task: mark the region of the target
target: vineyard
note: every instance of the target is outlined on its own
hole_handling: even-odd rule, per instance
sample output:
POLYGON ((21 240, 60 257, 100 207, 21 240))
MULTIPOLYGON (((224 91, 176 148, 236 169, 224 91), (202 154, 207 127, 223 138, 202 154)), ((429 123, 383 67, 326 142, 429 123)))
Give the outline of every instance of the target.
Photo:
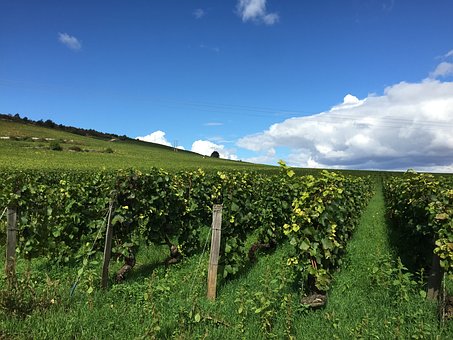
POLYGON ((398 228, 400 228, 414 246, 413 255, 416 259, 414 264, 419 267, 427 266, 426 261, 432 258, 428 284, 428 294, 430 298, 437 298, 441 288, 442 279, 444 272, 452 278, 453 272, 453 184, 452 178, 440 178, 427 174, 419 174, 408 172, 402 177, 393 177, 385 182, 385 191, 388 204, 390 218, 398 228))
MULTIPOLYGON (((1 325, 0 336, 20 337, 13 329, 23 320, 34 320, 41 313, 48 313, 61 323, 58 313, 83 307, 89 310, 99 303, 107 318, 118 315, 117 323, 104 328, 125 327, 134 321, 119 317, 134 311, 132 319, 141 320, 144 326, 130 330, 132 336, 167 337, 202 337, 204 328, 209 327, 209 338, 219 338, 220 334, 231 331, 229 338, 248 337, 258 329, 263 338, 275 337, 298 338, 309 328, 321 323, 329 323, 330 334, 359 336, 358 326, 339 328, 335 325, 335 291, 349 290, 350 282, 339 290, 342 275, 355 266, 351 261, 357 227, 363 220, 381 191, 381 177, 359 176, 323 171, 316 175, 298 175, 282 162, 279 172, 274 174, 249 171, 191 171, 169 172, 161 169, 137 170, 1 170, 0 175, 0 206, 2 210, 0 241, 6 246, 6 209, 17 214, 17 244, 14 262, 1 286, 0 308, 7 318, 1 325), (213 205, 222 205, 221 239, 217 301, 209 302, 205 297, 213 205), (100 289, 101 259, 105 250, 104 241, 108 225, 112 230, 112 261, 107 291, 100 289), (116 311, 118 299, 132 303, 116 311), (302 326, 294 325, 294 317, 302 326)), ((426 284, 430 300, 443 299, 442 321, 447 313, 445 286, 453 272, 453 227, 451 218, 453 193, 451 178, 408 173, 403 176, 383 176, 383 187, 389 220, 396 231, 411 239, 415 267, 423 273, 416 281, 416 270, 394 262, 380 252, 368 255, 380 265, 370 265, 365 288, 392 292, 397 288, 398 306, 411 302, 408 297, 415 293, 418 314, 409 321, 398 318, 390 319, 382 332, 392 334, 399 323, 417 324, 428 315, 437 319, 423 293, 426 284), (384 285, 393 282, 391 289, 384 285)), ((67 332, 89 338, 105 336, 104 332, 82 335, 76 323, 67 332)), ((439 334, 428 323, 419 330, 422 334, 439 334)), ((365 243, 369 250, 373 242, 368 234, 365 243)), ((414 331, 409 328, 401 332, 403 338, 414 331)))
POLYGON ((312 176, 298 177, 290 170, 281 175, 269 176, 246 172, 219 172, 208 175, 201 170, 172 175, 162 170, 154 169, 147 173, 131 170, 112 172, 28 172, 6 173, 1 175, 2 187, 1 206, 15 206, 19 212, 18 225, 20 237, 17 253, 25 259, 44 257, 57 264, 74 263, 103 250, 103 242, 96 242, 101 234, 105 234, 105 217, 110 204, 113 208, 111 222, 114 230, 112 250, 116 257, 123 257, 126 263, 132 263, 140 244, 151 245, 168 245, 170 255, 175 258, 182 255, 189 256, 202 248, 201 236, 209 230, 213 204, 223 204, 223 220, 224 256, 221 261, 224 266, 224 278, 234 275, 244 267, 248 259, 249 250, 245 249, 245 241, 251 233, 258 233, 257 244, 269 248, 274 247, 288 237, 294 248, 294 255, 287 260, 306 281, 311 281, 316 289, 327 290, 330 270, 338 265, 344 247, 371 192, 370 179, 348 177, 326 172, 317 178, 312 176))

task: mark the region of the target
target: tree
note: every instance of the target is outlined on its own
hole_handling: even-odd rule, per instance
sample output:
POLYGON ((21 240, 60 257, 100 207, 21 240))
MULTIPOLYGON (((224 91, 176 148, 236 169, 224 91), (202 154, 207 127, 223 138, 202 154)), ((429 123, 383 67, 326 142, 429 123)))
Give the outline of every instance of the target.
POLYGON ((211 155, 211 157, 215 158, 219 158, 220 157, 219 152, 215 151, 213 151, 211 155))

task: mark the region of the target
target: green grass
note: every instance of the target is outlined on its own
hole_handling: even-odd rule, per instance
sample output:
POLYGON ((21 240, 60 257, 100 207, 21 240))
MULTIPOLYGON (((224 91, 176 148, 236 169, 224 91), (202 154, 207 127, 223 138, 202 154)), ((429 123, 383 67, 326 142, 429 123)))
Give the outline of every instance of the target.
POLYGON ((181 150, 175 152, 173 148, 157 144, 131 140, 121 141, 122 140, 109 141, 78 135, 54 129, 8 121, 0 120, 0 137, 13 137, 18 139, 0 140, 0 163, 4 167, 26 169, 60 168, 65 169, 114 169, 131 167, 145 169, 152 167, 174 170, 202 168, 219 170, 224 169, 233 169, 268 170, 274 168, 266 165, 256 165, 250 163, 205 157, 198 154, 181 150), (60 151, 50 150, 50 141, 44 138, 56 140, 64 150, 60 151), (79 152, 71 151, 75 146, 85 151, 79 152), (113 153, 105 153, 108 148, 112 149, 113 153), (32 140, 33 136, 42 140, 32 140))
MULTIPOLYGON (((202 168, 208 171, 227 170, 245 170, 272 172, 278 172, 278 167, 252 163, 205 157, 195 153, 181 150, 175 152, 173 148, 157 144, 133 140, 121 140, 109 141, 90 137, 86 137, 59 130, 0 119, 0 137, 13 137, 8 140, 0 139, 0 167, 22 169, 115 169, 134 168, 146 170, 152 167, 162 168, 171 171, 202 168), (63 151, 55 151, 50 149, 51 142, 58 142, 63 151), (75 148, 79 148, 84 151, 78 152, 70 151, 75 148), (112 153, 104 152, 108 149, 112 149, 112 153), (31 138, 41 138, 35 141, 31 138)), ((318 174, 322 169, 294 169, 299 174, 318 174)), ((345 170, 344 173, 359 175, 376 175, 377 172, 345 170)))
MULTIPOLYGON (((323 310, 311 311, 300 305, 299 288, 292 283, 292 274, 285 262, 291 246, 283 244, 273 253, 260 255, 256 263, 251 265, 232 281, 220 281, 216 303, 205 299, 208 258, 208 253, 187 258, 181 263, 168 267, 162 264, 169 250, 159 246, 142 247, 138 254, 136 267, 124 284, 110 283, 110 288, 104 291, 99 289, 101 266, 99 257, 89 262, 71 298, 69 292, 77 278, 78 267, 52 267, 43 259, 33 260, 30 265, 21 258, 18 263, 18 294, 6 290, 6 280, 0 280, 0 306, 10 301, 10 307, 35 308, 24 317, 13 316, 0 307, 0 338, 122 339, 126 338, 235 339, 243 338, 264 339, 276 338, 325 339, 375 338, 380 339, 436 338, 445 339, 453 338, 453 328, 447 323, 441 327, 437 319, 436 308, 420 296, 420 292, 423 288, 414 273, 410 274, 398 260, 401 249, 394 247, 385 218, 385 209, 381 188, 379 187, 348 246, 341 270, 335 274, 327 305, 323 310), (95 289, 88 293, 90 287, 95 289)), ((108 141, 71 134, 57 130, 0 120, 0 136, 21 137, 22 140, 0 140, 0 165, 9 168, 33 169, 54 168, 70 169, 163 168, 169 170, 204 168, 208 170, 237 169, 277 171, 272 167, 215 159, 154 144, 135 141, 108 141), (62 151, 49 150, 50 141, 32 141, 31 137, 56 139, 62 147, 62 151), (68 149, 77 147, 88 151, 74 152, 68 149), (114 153, 104 153, 110 147, 114 153)), ((113 262, 111 266, 112 275, 122 264, 113 262)), ((298 169, 299 173, 315 173, 319 170, 298 169)), ((4 234, 0 233, 0 244, 4 244, 4 234)), ((370 172, 352 172, 361 176, 370 172)), ((2 220, 0 226, 4 230, 6 222, 2 220)), ((249 245, 255 240, 251 235, 249 245)))
POLYGON ((347 251, 341 271, 336 275, 334 284, 329 295, 329 302, 325 310, 310 314, 305 318, 296 323, 300 334, 316 334, 323 339, 346 339, 353 338, 376 339, 387 339, 434 338, 438 336, 446 339, 453 337, 453 329, 440 328, 437 320, 436 307, 421 297, 420 291, 424 288, 416 282, 416 278, 399 265, 397 253, 391 248, 388 237, 388 230, 385 217, 385 206, 380 186, 363 215, 359 226, 347 247, 347 251))
MULTIPOLYGON (((164 247, 142 247, 138 254, 136 267, 124 284, 112 284, 106 292, 96 288, 90 295, 86 291, 91 286, 98 287, 100 264, 87 266, 73 297, 69 298, 69 291, 77 275, 78 268, 51 268, 41 259, 32 262, 29 283, 36 290, 41 306, 24 319, 3 315, 0 319, 0 334, 7 338, 62 338, 93 339, 154 338, 205 339, 268 339, 272 338, 321 339, 342 339, 361 338, 368 339, 453 338, 453 329, 448 323, 441 327, 437 319, 435 306, 422 298, 416 276, 408 273, 398 262, 398 254, 389 241, 382 192, 379 188, 362 217, 356 232, 349 243, 341 270, 335 274, 327 305, 323 310, 309 311, 299 304, 299 291, 291 282, 291 272, 285 261, 290 249, 288 244, 282 244, 274 253, 260 254, 256 263, 251 265, 236 278, 227 282, 220 280, 217 299, 214 303, 205 299, 208 259, 208 252, 191 257, 178 264, 167 267, 162 264, 169 250, 164 247)), ((19 277, 26 278, 26 262, 19 261, 19 277)), ((113 262, 111 272, 117 270, 121 264, 113 262)), ((253 242, 253 234, 248 243, 253 242)))

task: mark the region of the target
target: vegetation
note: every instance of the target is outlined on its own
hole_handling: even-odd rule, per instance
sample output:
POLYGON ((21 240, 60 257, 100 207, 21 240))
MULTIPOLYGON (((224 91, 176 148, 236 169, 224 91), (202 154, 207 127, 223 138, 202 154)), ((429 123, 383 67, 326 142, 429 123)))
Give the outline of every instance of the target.
POLYGON ((148 169, 156 167, 174 171, 185 169, 195 169, 200 168, 217 170, 226 169, 249 169, 269 171, 273 171, 274 167, 262 165, 256 165, 245 162, 233 161, 203 156, 192 152, 181 150, 157 144, 129 139, 123 140, 114 138, 110 139, 100 139, 74 134, 54 128, 54 129, 0 119, 0 137, 5 138, 0 140, 0 161, 1 167, 21 169, 66 169, 70 170, 79 169, 120 169, 129 168, 148 169), (60 153, 50 149, 51 144, 59 143, 62 149, 60 153))
POLYGON ((1 160, 6 160, 0 172, 0 251, 4 252, 6 221, 3 209, 8 205, 18 208, 19 243, 17 250, 17 277, 0 281, 0 338, 178 338, 183 339, 294 338, 395 338, 400 339, 453 338, 448 301, 452 281, 446 279, 442 292, 444 304, 426 300, 427 273, 432 265, 412 266, 410 258, 416 263, 434 250, 446 271, 451 272, 451 177, 410 174, 384 177, 384 201, 381 174, 358 172, 352 174, 290 169, 283 162, 280 169, 206 157, 157 145, 129 140, 111 142, 10 120, 0 120, 0 128, 9 138, 0 140, 1 160), (213 303, 205 298, 212 203, 223 203, 221 266, 217 300, 213 303), (104 234, 109 214, 114 231, 112 272, 119 272, 120 276, 110 275, 108 290, 99 289, 104 234), (58 143, 62 150, 58 152, 49 149, 52 142, 58 143), (312 299, 320 299, 327 304, 315 305, 312 299), (386 203, 392 224, 388 226, 386 203), (422 244, 427 244, 429 251, 423 252, 422 244))
POLYGON ((395 228, 400 228, 414 247, 412 254, 413 260, 411 264, 415 268, 430 269, 428 285, 428 294, 430 298, 436 298, 441 289, 441 284, 444 271, 453 278, 453 183, 451 178, 435 177, 429 174, 419 174, 408 172, 404 176, 391 178, 386 181, 385 190, 389 208, 390 217, 395 228))
MULTIPOLYGON (((165 266, 165 246, 143 247, 137 255, 137 266, 124 284, 112 284, 109 290, 89 289, 97 285, 100 269, 99 256, 94 256, 86 266, 70 267, 52 266, 41 258, 19 262, 17 290, 27 290, 27 294, 18 294, 16 290, 2 289, 0 328, 6 338, 44 337, 81 338, 188 338, 226 339, 249 338, 263 339, 274 338, 394 338, 398 339, 419 338, 451 338, 453 331, 449 323, 439 325, 434 305, 426 301, 420 293, 423 289, 422 278, 407 271, 398 259, 398 255, 388 237, 382 191, 378 188, 377 192, 360 220, 355 234, 348 243, 341 271, 335 273, 325 309, 311 310, 300 304, 299 290, 292 285, 293 271, 286 261, 292 250, 290 244, 282 243, 275 252, 259 256, 254 264, 231 280, 224 281, 220 286, 215 304, 205 299, 208 255, 206 251, 190 257, 172 266, 165 266), (76 288, 69 293, 75 282, 80 268, 84 268, 76 288)), ((247 240, 248 246, 257 239, 252 235, 247 240)), ((117 270, 122 263, 114 263, 111 268, 117 270)))
POLYGON ((29 119, 26 117, 21 118, 19 114, 16 113, 15 115, 7 114, 0 114, 0 120, 14 122, 28 125, 29 126, 36 126, 48 128, 71 133, 83 136, 92 137, 100 139, 109 140, 113 138, 123 140, 131 140, 131 138, 124 136, 120 136, 116 134, 100 132, 92 129, 86 129, 69 126, 58 124, 49 119, 45 121, 41 120, 36 121, 29 119))

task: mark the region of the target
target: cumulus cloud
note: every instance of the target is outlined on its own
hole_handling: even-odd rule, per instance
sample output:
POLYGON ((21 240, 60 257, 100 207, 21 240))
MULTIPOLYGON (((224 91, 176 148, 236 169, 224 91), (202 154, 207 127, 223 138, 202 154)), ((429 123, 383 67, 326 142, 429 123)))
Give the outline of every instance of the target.
MULTIPOLYGON (((172 147, 170 146, 174 146, 165 138, 166 133, 160 130, 155 131, 150 134, 142 137, 140 136, 135 138, 138 140, 144 141, 146 142, 150 142, 167 146, 172 147)), ((176 148, 183 150, 184 150, 184 146, 176 146, 176 148)))
POLYGON ((279 15, 276 13, 268 13, 266 9, 266 0, 238 0, 237 7, 237 11, 243 22, 251 20, 255 22, 262 22, 267 25, 273 25, 279 21, 279 15))
POLYGON ((219 152, 220 158, 228 159, 233 160, 237 160, 238 158, 234 152, 234 150, 227 149, 224 145, 214 143, 210 141, 204 140, 196 140, 192 145, 191 151, 207 156, 209 156, 215 151, 219 152))
POLYGON ((453 88, 453 82, 443 82, 433 79, 427 79, 420 83, 408 83, 404 82, 388 87, 381 96, 371 95, 361 100, 351 95, 347 95, 342 103, 334 106, 331 110, 310 116, 292 118, 273 125, 263 132, 241 138, 236 145, 240 147, 257 152, 262 157, 267 155, 269 150, 279 147, 289 148, 288 162, 294 166, 314 167, 403 170, 409 168, 436 171, 450 171, 453 166, 453 88))
POLYGON ((453 57, 453 50, 451 50, 447 53, 446 53, 444 57, 446 58, 453 57))
MULTIPOLYGON (((436 69, 429 75, 433 78, 442 77, 446 77, 452 75, 453 75, 453 63, 445 62, 443 62, 438 65, 437 65, 436 69)), ((448 52, 450 53, 453 52, 453 51, 448 52)))
POLYGON ((258 156, 246 158, 245 160, 246 162, 262 164, 273 164, 277 163, 275 162, 276 150, 273 148, 271 148, 267 150, 266 153, 258 156))
POLYGON ((77 38, 66 33, 58 33, 58 41, 62 43, 62 44, 75 51, 77 51, 81 49, 81 43, 77 38))
POLYGON ((453 63, 448 61, 448 60, 453 59, 453 50, 448 51, 445 55, 438 57, 439 58, 444 60, 444 61, 437 65, 434 71, 430 73, 429 77, 432 78, 446 77, 453 76, 453 63))
POLYGON ((206 14, 204 10, 200 8, 199 8, 195 10, 194 9, 193 14, 196 19, 200 19, 206 15, 204 14, 206 14))

